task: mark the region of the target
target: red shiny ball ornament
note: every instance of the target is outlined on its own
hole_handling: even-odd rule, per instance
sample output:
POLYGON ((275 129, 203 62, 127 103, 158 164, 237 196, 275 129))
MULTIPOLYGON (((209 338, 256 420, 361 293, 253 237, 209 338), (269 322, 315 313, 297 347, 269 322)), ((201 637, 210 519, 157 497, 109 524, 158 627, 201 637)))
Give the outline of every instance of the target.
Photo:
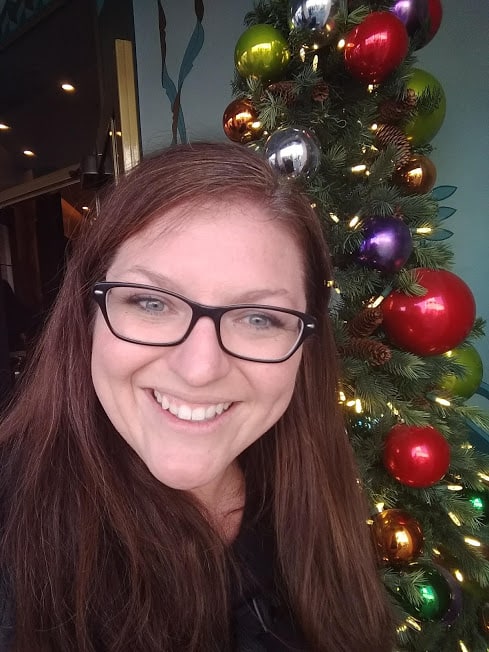
POLYGON ((462 279, 453 273, 446 270, 434 270, 417 268, 418 283, 428 291, 422 296, 409 296, 399 291, 391 292, 381 304, 383 319, 383 328, 390 342, 407 351, 422 356, 440 355, 462 343, 469 333, 474 323, 476 312, 475 300, 470 289, 462 279))
POLYGON ((440 481, 448 470, 450 459, 450 449, 448 443, 441 433, 431 426, 411 426, 403 424, 398 424, 389 431, 384 443, 383 462, 386 469, 397 481, 408 486, 417 488, 428 487, 440 481))
POLYGON ((345 65, 352 75, 368 83, 378 83, 385 79, 403 60, 408 52, 409 38, 405 26, 400 19, 389 11, 385 12, 380 11, 369 13, 362 23, 356 27, 346 36, 344 49, 345 65))
POLYGON ((428 0, 429 23, 429 27, 428 34, 425 44, 432 40, 438 31, 442 21, 443 14, 443 10, 441 0, 428 0))

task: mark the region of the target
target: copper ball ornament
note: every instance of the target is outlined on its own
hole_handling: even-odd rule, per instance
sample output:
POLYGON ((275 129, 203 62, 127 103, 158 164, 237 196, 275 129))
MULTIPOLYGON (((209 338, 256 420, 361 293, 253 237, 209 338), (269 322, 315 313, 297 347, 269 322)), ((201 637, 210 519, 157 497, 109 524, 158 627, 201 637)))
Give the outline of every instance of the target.
POLYGON ((264 129, 258 118, 258 113, 251 101, 245 98, 238 98, 230 103, 225 110, 223 116, 223 127, 225 135, 234 142, 245 143, 258 139, 262 136, 264 129))
POLYGON ((420 523, 406 511, 401 509, 387 509, 373 517, 372 529, 377 553, 381 562, 392 565, 410 563, 417 559, 422 551, 424 538, 420 523))
POLYGON ((393 176, 393 181, 407 193, 412 194, 424 194, 429 192, 434 186, 437 175, 436 168, 432 161, 426 156, 419 154, 414 154, 407 163, 399 167, 395 172, 393 176))

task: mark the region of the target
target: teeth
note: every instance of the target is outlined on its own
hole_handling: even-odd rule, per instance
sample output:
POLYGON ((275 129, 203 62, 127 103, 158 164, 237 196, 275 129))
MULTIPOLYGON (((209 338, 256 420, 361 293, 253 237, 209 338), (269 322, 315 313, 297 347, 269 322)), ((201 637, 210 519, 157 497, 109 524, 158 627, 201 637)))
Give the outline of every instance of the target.
POLYGON ((169 410, 171 414, 182 420, 193 421, 200 421, 209 420, 221 414, 229 408, 232 402, 221 403, 192 409, 189 405, 178 405, 174 403, 170 403, 169 399, 156 390, 154 390, 153 393, 156 400, 164 410, 169 410))

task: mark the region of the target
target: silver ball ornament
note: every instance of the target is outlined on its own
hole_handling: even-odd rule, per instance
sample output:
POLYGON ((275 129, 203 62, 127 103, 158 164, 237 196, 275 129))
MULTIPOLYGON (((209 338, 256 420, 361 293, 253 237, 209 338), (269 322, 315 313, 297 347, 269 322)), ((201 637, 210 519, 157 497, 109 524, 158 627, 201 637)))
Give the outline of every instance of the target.
POLYGON ((334 24, 334 18, 338 9, 339 0, 291 0, 289 7, 289 21, 291 29, 324 30, 326 33, 332 31, 334 24))
POLYGON ((306 176, 314 172, 319 167, 321 150, 317 137, 310 131, 305 129, 292 127, 282 127, 271 134, 265 143, 263 153, 266 159, 272 167, 288 177, 306 176))

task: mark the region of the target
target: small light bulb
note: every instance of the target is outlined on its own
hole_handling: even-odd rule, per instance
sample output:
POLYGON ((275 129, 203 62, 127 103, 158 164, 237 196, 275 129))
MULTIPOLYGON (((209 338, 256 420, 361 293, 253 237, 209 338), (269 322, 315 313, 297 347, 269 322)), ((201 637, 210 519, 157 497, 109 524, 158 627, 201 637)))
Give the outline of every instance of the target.
POLYGON ((25 149, 27 150, 23 150, 23 154, 28 157, 34 157, 35 155, 35 153, 31 150, 25 149))
POLYGON ((67 92, 71 93, 75 91, 75 87, 70 83, 69 83, 66 82, 61 84, 61 88, 66 92, 67 92))

